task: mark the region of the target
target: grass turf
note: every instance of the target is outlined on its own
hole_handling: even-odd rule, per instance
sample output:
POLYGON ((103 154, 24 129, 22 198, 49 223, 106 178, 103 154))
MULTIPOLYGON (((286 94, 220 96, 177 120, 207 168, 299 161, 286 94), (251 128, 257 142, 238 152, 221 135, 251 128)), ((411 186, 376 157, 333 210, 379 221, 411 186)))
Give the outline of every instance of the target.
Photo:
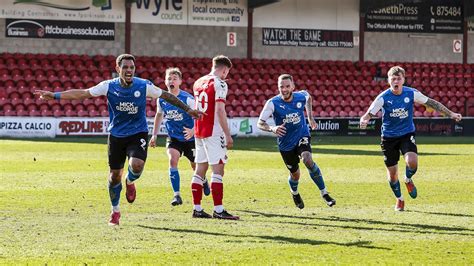
MULTIPOLYGON (((131 205, 126 202, 123 190, 121 201, 122 218, 120 227, 108 227, 107 222, 110 209, 106 178, 108 174, 106 138, 61 138, 53 140, 0 140, 0 264, 27 263, 31 264, 58 263, 76 264, 115 263, 255 264, 259 263, 298 264, 379 264, 474 264, 473 186, 474 176, 474 144, 471 138, 418 137, 419 169, 414 178, 419 194, 416 200, 409 199, 406 189, 402 187, 406 202, 406 212, 393 212, 395 201, 386 180, 385 171, 377 137, 319 137, 313 139, 313 157, 321 168, 329 191, 338 202, 334 208, 326 207, 304 168, 299 188, 306 206, 303 210, 295 208, 290 195, 287 180, 288 173, 277 151, 275 139, 235 139, 235 150, 229 151, 229 162, 226 167, 224 203, 229 212, 242 216, 240 221, 203 220, 191 218, 191 195, 189 185, 192 172, 185 158, 179 162, 184 206, 170 207, 172 193, 168 178, 168 166, 162 138, 160 148, 150 149, 144 173, 137 183, 137 201, 131 205)), ((212 198, 204 197, 203 208, 212 211, 212 198)), ((404 173, 404 163, 400 162, 400 170, 404 173)))

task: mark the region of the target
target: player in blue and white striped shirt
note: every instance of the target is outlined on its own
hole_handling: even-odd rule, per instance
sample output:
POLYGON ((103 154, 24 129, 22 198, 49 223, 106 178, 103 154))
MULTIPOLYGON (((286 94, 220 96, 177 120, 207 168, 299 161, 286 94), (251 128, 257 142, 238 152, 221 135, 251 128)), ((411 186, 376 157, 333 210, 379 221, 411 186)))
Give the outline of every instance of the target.
POLYGON ((395 207, 396 211, 404 211, 404 200, 400 188, 400 184, 398 178, 398 163, 400 152, 404 155, 406 164, 405 177, 405 183, 410 196, 413 198, 417 198, 417 190, 412 179, 417 170, 418 163, 417 154, 417 148, 415 140, 415 128, 413 120, 414 106, 415 102, 431 108, 457 121, 462 119, 461 114, 453 112, 440 103, 424 95, 416 89, 404 86, 405 78, 405 70, 398 66, 394 66, 388 72, 388 81, 390 88, 380 93, 372 103, 367 112, 360 119, 360 127, 364 130, 371 118, 376 117, 377 111, 382 110, 382 127, 381 132, 382 140, 381 145, 390 186, 397 200, 395 207))

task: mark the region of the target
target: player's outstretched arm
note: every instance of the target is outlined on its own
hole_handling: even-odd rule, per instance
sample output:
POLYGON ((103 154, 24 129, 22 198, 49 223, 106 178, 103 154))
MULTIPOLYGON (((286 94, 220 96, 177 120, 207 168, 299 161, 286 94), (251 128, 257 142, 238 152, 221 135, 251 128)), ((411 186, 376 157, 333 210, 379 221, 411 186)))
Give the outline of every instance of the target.
POLYGON ((424 105, 427 107, 429 107, 437 111, 445 116, 449 117, 453 119, 458 122, 462 119, 462 115, 458 113, 453 112, 446 107, 442 104, 434 99, 428 98, 427 102, 424 105))
POLYGON ((205 113, 201 111, 190 108, 188 105, 183 102, 178 98, 172 94, 166 91, 162 91, 162 93, 159 98, 161 98, 173 105, 178 107, 182 109, 195 119, 200 119, 202 115, 205 115, 205 113))
POLYGON ((61 92, 53 92, 41 90, 36 90, 34 95, 38 95, 40 99, 47 100, 57 99, 76 100, 80 100, 93 97, 90 93, 88 89, 71 89, 73 90, 69 90, 61 92))

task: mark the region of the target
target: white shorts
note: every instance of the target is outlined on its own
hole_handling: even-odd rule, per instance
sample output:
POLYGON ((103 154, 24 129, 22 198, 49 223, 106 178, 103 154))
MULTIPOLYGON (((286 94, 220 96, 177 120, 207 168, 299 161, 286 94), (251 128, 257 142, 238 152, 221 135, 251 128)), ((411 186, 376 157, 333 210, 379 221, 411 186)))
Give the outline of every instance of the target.
POLYGON ((206 138, 202 139, 198 138, 195 139, 195 146, 196 151, 195 162, 198 163, 207 163, 211 165, 221 164, 225 164, 227 161, 227 152, 225 136, 213 136, 206 138))

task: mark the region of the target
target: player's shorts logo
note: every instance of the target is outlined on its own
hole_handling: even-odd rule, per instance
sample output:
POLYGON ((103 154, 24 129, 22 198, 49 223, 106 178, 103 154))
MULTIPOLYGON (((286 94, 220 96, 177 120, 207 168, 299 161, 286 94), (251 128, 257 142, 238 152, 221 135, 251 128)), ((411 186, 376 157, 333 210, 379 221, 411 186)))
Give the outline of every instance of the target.
POLYGON ((412 136, 411 135, 410 140, 413 144, 417 144, 415 142, 415 138, 416 137, 412 136))
POLYGON ((304 138, 300 139, 298 146, 305 145, 309 144, 309 140, 308 137, 302 137, 304 138))
POLYGON ((141 94, 140 91, 139 92, 138 90, 134 92, 134 95, 136 98, 140 97, 141 94))
POLYGON ((405 97, 404 100, 405 103, 409 103, 410 101, 411 100, 407 97, 405 97))

